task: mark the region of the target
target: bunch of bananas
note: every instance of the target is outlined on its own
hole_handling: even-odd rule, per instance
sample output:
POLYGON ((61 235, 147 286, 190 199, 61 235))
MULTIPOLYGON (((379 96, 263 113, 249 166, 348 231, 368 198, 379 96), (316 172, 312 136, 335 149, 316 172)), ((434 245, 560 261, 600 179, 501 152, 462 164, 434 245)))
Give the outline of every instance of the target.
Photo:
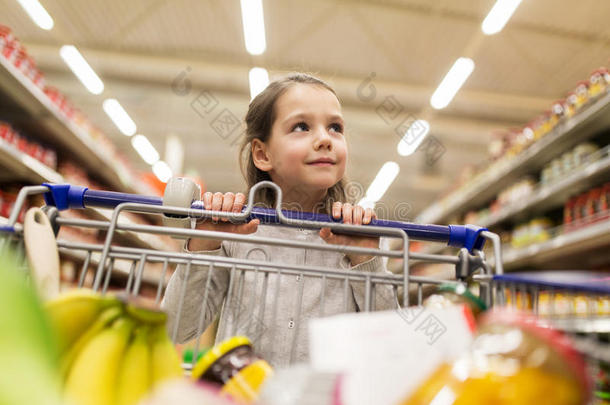
POLYGON ((122 299, 109 295, 100 295, 88 290, 81 289, 71 291, 47 303, 46 307, 57 334, 59 344, 61 369, 64 383, 64 396, 68 402, 77 405, 121 405, 136 404, 161 382, 169 379, 181 377, 183 373, 180 359, 165 329, 166 314, 159 311, 146 309, 131 301, 122 299))

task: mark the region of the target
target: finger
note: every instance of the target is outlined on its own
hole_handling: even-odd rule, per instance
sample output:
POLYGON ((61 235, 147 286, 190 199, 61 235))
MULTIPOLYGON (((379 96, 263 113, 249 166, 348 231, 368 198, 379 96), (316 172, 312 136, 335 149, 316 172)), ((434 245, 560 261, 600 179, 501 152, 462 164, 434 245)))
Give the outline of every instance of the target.
POLYGON ((333 218, 339 218, 341 215, 341 209, 342 203, 340 202, 334 202, 332 206, 332 214, 333 218))
POLYGON ((330 233, 330 229, 328 228, 321 228, 319 232, 320 237, 324 240, 325 240, 329 237, 330 233))
POLYGON ((343 212, 343 222, 347 224, 351 224, 352 222, 352 205, 349 203, 345 203, 342 208, 343 212))
POLYGON ((364 224, 369 224, 371 221, 373 214, 373 213, 372 209, 368 208, 364 211, 363 225, 364 224))
POLYGON ((206 210, 210 210, 212 205, 213 193, 211 192, 205 192, 203 196, 203 199, 204 207, 206 210))
MULTIPOLYGON (((242 193, 237 193, 235 196, 235 201, 234 199, 232 211, 234 213, 241 213, 242 210, 245 202, 245 195, 242 193)), ((238 224, 238 223, 242 222, 234 218, 230 218, 230 222, 238 224)))
POLYGON ((364 213, 364 210, 362 206, 356 205, 353 209, 353 223, 357 225, 361 225, 364 213))
MULTIPOLYGON (((231 212, 233 208, 233 203, 235 199, 235 194, 231 192, 228 192, 224 194, 223 198, 222 207, 222 211, 227 212, 231 212)), ((228 222, 228 218, 222 218, 221 220, 224 222, 228 222)))
MULTIPOLYGON (((205 192, 203 196, 203 205, 205 210, 211 210, 213 195, 213 193, 211 192, 205 192)), ((202 220, 206 219, 204 218, 200 219, 202 220)))
POLYGON ((245 202, 245 195, 242 193, 236 193, 235 198, 233 206, 233 212, 237 213, 241 212, 245 202))
POLYGON ((260 223, 260 220, 258 219, 254 219, 252 220, 244 226, 242 228, 246 231, 244 232, 248 234, 256 232, 260 223))
POLYGON ((376 213, 374 209, 371 209, 372 213, 372 219, 377 219, 377 217, 376 213))
MULTIPOLYGON (((220 211, 222 207, 223 198, 223 194, 219 192, 215 192, 213 196, 212 203, 212 210, 215 211, 220 211)), ((218 217, 213 217, 213 221, 218 221, 218 217)))

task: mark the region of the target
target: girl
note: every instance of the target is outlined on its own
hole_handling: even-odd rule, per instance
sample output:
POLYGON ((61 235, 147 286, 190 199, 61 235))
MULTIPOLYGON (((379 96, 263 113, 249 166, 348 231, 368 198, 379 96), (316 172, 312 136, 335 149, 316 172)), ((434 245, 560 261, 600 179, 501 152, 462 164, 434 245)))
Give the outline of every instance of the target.
MULTIPOLYGON (((375 215, 373 210, 351 205, 346 200, 344 176, 348 154, 340 103, 333 89, 321 80, 305 74, 295 74, 273 82, 250 103, 246 119, 246 135, 240 151, 241 165, 249 189, 259 181, 271 180, 283 190, 283 209, 326 213, 349 224, 368 224, 375 215)), ((280 366, 308 359, 306 320, 317 316, 356 311, 364 307, 364 283, 351 282, 347 304, 344 299, 344 281, 328 279, 323 291, 319 280, 270 273, 267 293, 262 297, 262 274, 244 273, 242 298, 227 297, 230 272, 224 268, 213 269, 210 279, 210 291, 203 314, 201 310, 209 270, 207 266, 192 266, 189 272, 184 266, 179 266, 171 277, 162 305, 169 315, 169 332, 173 332, 176 320, 179 319, 177 341, 183 342, 196 337, 202 315, 204 328, 219 314, 220 318, 216 342, 237 334, 248 334, 258 353, 273 365, 280 366), (187 284, 180 318, 178 309, 183 282, 187 284), (325 313, 319 314, 322 301, 325 313)), ((366 255, 280 247, 267 245, 198 239, 188 240, 184 248, 189 252, 290 264, 318 266, 362 272, 388 272, 381 258, 366 255)), ((198 229, 211 230, 285 239, 373 248, 379 247, 379 238, 335 235, 327 227, 317 231, 259 224, 259 220, 255 219, 246 224, 234 224, 227 219, 198 222, 198 229)), ((206 210, 241 212, 246 199, 243 193, 205 193, 203 197, 206 210)), ((376 286, 375 308, 379 310, 397 306, 390 286, 376 286)), ((256 198, 257 203, 270 207, 275 206, 273 189, 261 189, 256 198)), ((238 288, 233 288, 233 296, 238 288)))

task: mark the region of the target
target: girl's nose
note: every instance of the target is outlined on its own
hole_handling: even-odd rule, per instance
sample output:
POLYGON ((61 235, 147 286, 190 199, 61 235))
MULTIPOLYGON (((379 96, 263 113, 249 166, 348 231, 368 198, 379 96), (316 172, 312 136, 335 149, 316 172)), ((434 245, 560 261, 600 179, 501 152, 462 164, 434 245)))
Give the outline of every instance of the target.
POLYGON ((326 129, 320 129, 322 130, 318 130, 316 135, 315 140, 314 146, 315 150, 326 148, 330 150, 332 147, 332 140, 326 129))

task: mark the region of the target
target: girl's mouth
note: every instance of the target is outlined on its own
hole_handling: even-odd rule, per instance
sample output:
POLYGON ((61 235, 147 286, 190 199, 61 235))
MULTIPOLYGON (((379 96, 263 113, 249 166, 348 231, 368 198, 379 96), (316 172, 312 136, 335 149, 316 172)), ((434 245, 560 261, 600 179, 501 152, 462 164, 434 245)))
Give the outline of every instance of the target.
POLYGON ((311 162, 313 163, 309 163, 309 165, 316 166, 331 166, 335 164, 331 162, 311 162))

